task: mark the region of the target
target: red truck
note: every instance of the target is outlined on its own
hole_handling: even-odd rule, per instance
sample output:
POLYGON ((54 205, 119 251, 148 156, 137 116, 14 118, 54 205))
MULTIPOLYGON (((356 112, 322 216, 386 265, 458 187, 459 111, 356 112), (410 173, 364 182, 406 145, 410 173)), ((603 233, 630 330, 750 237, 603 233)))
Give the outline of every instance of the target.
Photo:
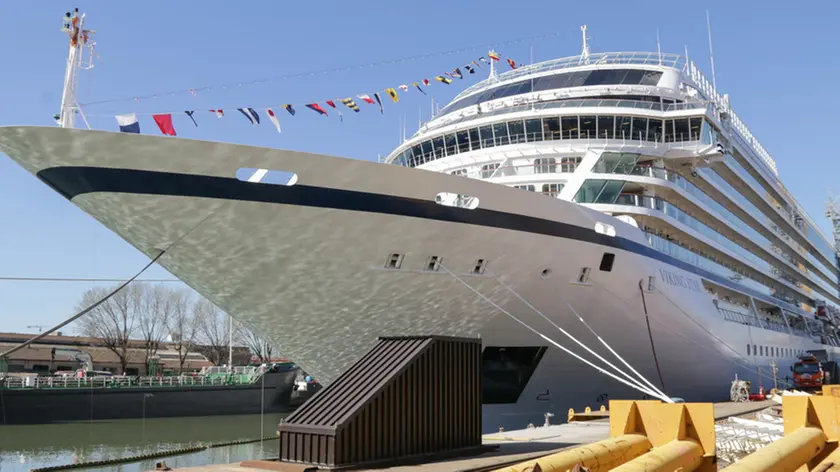
POLYGON ((799 357, 801 359, 795 363, 792 368, 793 374, 793 383, 795 388, 804 389, 820 389, 825 382, 827 384, 826 373, 821 362, 813 355, 799 357))

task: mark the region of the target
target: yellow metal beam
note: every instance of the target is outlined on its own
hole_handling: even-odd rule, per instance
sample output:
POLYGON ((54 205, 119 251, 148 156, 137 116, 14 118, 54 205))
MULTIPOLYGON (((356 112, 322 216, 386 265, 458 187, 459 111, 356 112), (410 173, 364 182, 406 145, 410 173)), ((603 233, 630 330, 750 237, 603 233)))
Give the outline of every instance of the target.
POLYGON ((800 427, 777 441, 762 448, 724 469, 725 472, 766 472, 793 471, 806 464, 813 458, 823 451, 826 443, 826 436, 820 428, 814 427, 800 427))
POLYGON ((637 434, 628 434, 563 451, 534 460, 523 462, 507 468, 497 470, 496 472, 528 472, 538 470, 545 472, 565 472, 571 469, 576 465, 581 465, 588 468, 593 472, 606 472, 612 470, 616 467, 649 451, 652 443, 643 435, 637 434))
POLYGON ((711 463, 713 461, 704 461, 704 450, 697 441, 690 440, 674 440, 662 446, 654 448, 649 452, 618 467, 614 468, 611 472, 668 472, 681 471, 688 472, 698 470, 707 462, 711 463))
POLYGON ((822 461, 813 468, 810 472, 840 472, 840 449, 835 449, 835 451, 830 454, 822 461))

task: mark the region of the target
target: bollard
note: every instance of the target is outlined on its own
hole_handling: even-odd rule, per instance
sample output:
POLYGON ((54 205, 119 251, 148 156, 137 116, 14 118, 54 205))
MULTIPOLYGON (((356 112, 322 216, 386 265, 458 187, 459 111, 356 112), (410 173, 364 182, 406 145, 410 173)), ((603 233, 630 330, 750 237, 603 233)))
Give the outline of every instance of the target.
POLYGON ((579 465, 593 472, 622 471, 663 471, 672 472, 676 470, 706 472, 716 471, 715 456, 714 414, 712 404, 663 404, 659 401, 610 401, 610 438, 498 470, 506 472, 549 471, 565 472, 579 465))
POLYGON ((637 457, 650 450, 651 445, 646 436, 638 434, 629 434, 600 441, 557 453, 534 460, 523 462, 510 467, 499 469, 495 472, 528 472, 538 470, 543 472, 554 471, 567 471, 578 465, 588 468, 594 472, 599 471, 606 472, 630 459, 637 457))
POLYGON ((724 469, 727 472, 770 472, 790 470, 795 470, 824 450, 826 438, 821 429, 810 427, 804 427, 753 453, 724 469))

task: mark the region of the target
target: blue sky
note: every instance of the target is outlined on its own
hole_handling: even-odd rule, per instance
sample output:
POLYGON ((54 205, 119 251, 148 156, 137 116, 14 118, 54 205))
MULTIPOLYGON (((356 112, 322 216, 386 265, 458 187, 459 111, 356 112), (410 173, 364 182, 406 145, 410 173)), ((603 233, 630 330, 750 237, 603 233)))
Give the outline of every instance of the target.
MULTIPOLYGON (((419 2, 292 2, 258 1, 238 3, 205 0, 201 2, 120 2, 88 1, 77 5, 88 14, 88 27, 97 30, 98 65, 80 80, 82 103, 108 101, 85 108, 95 129, 117 130, 113 114, 197 110, 198 129, 183 116, 174 117, 179 136, 316 152, 372 160, 399 144, 400 122, 406 121, 409 135, 416 129, 418 118, 429 119, 430 99, 413 90, 401 96, 399 104, 387 103, 384 117, 375 107, 359 103, 363 111, 340 122, 333 113, 326 119, 302 107, 303 103, 372 92, 436 75, 486 54, 489 46, 520 62, 538 61, 580 53, 580 24, 588 24, 592 51, 656 51, 656 29, 660 32, 663 52, 683 53, 686 45, 690 56, 710 75, 704 9, 711 11, 718 89, 731 96, 731 104, 776 159, 784 182, 824 230, 829 226, 822 215, 828 187, 840 191, 840 162, 832 142, 840 99, 833 88, 840 73, 836 48, 840 41, 840 3, 827 1, 811 3, 808 8, 769 8, 765 2, 474 2, 427 0, 419 2), (283 103, 297 104, 295 118, 278 111, 284 133, 277 134, 267 121, 253 127, 233 109, 240 107, 262 108, 283 103), (252 84, 253 80, 330 69, 344 70, 252 84), (221 107, 228 111, 221 121, 204 110, 221 107), (365 67, 354 66, 421 56, 428 57, 365 67), (190 95, 186 89, 234 84, 190 95), (130 98, 156 94, 159 98, 136 101, 130 98)), ((125 278, 147 263, 141 254, 9 160, 0 155, 0 277, 60 277, 125 278)), ((4 28, 0 28, 0 44, 6 45, 0 83, 0 125, 27 124, 50 126, 59 107, 67 47, 66 38, 59 30, 63 13, 76 5, 22 1, 3 1, 4 28)), ((0 331, 32 331, 28 325, 52 325, 72 314, 88 283, 0 281, 0 331)), ((486 74, 486 70, 448 87, 437 84, 428 90, 441 105, 486 74)), ((150 117, 140 117, 143 133, 158 133, 150 117)), ((145 275, 151 278, 172 278, 157 266, 145 275)))

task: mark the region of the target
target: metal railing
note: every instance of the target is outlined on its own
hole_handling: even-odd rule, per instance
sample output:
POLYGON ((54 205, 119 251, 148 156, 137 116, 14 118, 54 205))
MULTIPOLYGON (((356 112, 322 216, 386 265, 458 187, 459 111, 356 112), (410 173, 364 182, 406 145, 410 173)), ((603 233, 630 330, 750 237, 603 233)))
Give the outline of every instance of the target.
POLYGON ((501 82, 512 81, 518 78, 540 73, 586 66, 615 65, 646 65, 659 66, 682 69, 686 66, 686 59, 682 56, 675 54, 663 54, 648 52, 607 52, 603 53, 592 53, 586 60, 581 56, 571 56, 528 65, 496 75, 474 85, 466 89, 453 99, 453 102, 468 95, 485 90, 501 82))
POLYGON ((10 376, 0 380, 0 387, 5 388, 61 389, 68 388, 78 389, 83 388, 94 388, 98 389, 111 388, 199 386, 216 386, 234 384, 243 384, 252 383, 255 375, 257 379, 261 373, 250 374, 244 373, 227 376, 223 375, 215 375, 140 377, 117 376, 111 377, 44 377, 28 376, 22 377, 10 376))

